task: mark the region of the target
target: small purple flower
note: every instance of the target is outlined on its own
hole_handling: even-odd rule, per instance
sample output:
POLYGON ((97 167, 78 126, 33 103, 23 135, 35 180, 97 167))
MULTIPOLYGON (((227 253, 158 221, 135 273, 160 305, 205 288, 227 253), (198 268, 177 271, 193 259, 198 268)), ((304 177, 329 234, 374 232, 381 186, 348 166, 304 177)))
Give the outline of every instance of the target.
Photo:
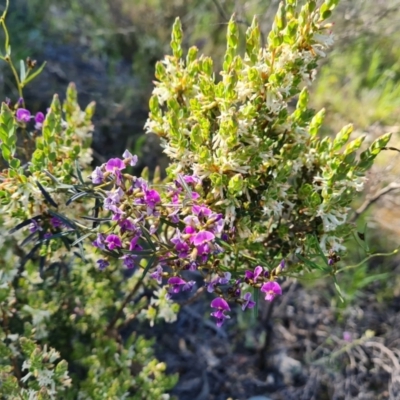
POLYGON ((231 273, 229 272, 225 272, 223 277, 218 276, 217 278, 207 283, 206 284, 207 290, 209 293, 214 292, 216 284, 217 285, 226 285, 229 281, 231 277, 231 273))
POLYGON ((192 192, 192 195, 191 196, 194 201, 199 199, 200 198, 200 194, 196 192, 192 192))
POLYGON ((106 164, 106 171, 112 172, 115 173, 116 171, 120 171, 124 169, 125 169, 125 165, 124 161, 118 158, 111 158, 106 164))
POLYGON ((138 241, 140 237, 141 236, 136 236, 132 238, 130 242, 129 249, 131 251, 138 251, 143 250, 142 246, 138 245, 138 241))
POLYGON ((273 281, 270 281, 263 284, 260 290, 266 293, 265 300, 269 301, 271 302, 276 296, 281 295, 282 295, 282 290, 280 286, 277 282, 273 281))
POLYGON ((97 236, 97 237, 92 243, 93 246, 103 250, 107 249, 106 248, 104 242, 104 235, 100 233, 97 236))
POLYGON ((145 193, 144 199, 146 204, 149 208, 154 209, 155 205, 161 202, 161 199, 159 194, 156 190, 152 189, 150 190, 146 190, 145 193))
POLYGON ((215 317, 217 319, 216 323, 217 327, 221 327, 225 320, 226 319, 230 318, 230 316, 224 314, 225 311, 230 311, 230 308, 228 304, 223 298, 219 297, 214 299, 211 303, 211 307, 216 309, 216 311, 211 313, 211 316, 215 317))
POLYGON ((207 207, 203 205, 193 205, 192 209, 193 213, 197 215, 199 218, 204 217, 209 217, 212 213, 212 211, 207 207))
POLYGON ((153 273, 150 274, 150 277, 154 279, 160 284, 162 283, 162 276, 163 270, 161 266, 162 265, 158 265, 153 273))
POLYGON ((31 114, 29 110, 23 108, 19 108, 16 112, 16 117, 17 121, 27 123, 29 122, 31 118, 31 114))
POLYGON ((186 265, 186 269, 190 271, 196 271, 198 267, 198 264, 196 262, 192 261, 190 262, 188 262, 190 263, 186 265))
POLYGON ((52 234, 53 233, 48 232, 46 233, 45 233, 43 237, 45 238, 43 239, 47 239, 51 238, 52 234))
POLYGON ((207 283, 206 284, 207 291, 210 293, 214 292, 215 288, 215 287, 218 283, 218 279, 219 278, 215 279, 207 283))
POLYGON ((126 214, 121 209, 116 206, 112 204, 112 205, 109 206, 109 210, 113 212, 112 220, 117 221, 118 221, 126 214))
POLYGON ((121 232, 132 231, 136 231, 137 229, 136 225, 129 219, 124 219, 119 221, 119 225, 121 229, 121 232))
POLYGON ((204 244, 211 241, 215 238, 215 235, 212 233, 204 230, 199 232, 194 236, 193 241, 194 245, 197 246, 204 244))
POLYGON ((105 240, 105 243, 107 243, 107 246, 109 250, 112 250, 117 247, 122 247, 122 243, 120 237, 114 234, 111 234, 110 236, 109 234, 105 240))
POLYGON ((192 290, 192 289, 196 282, 194 281, 190 281, 186 283, 186 284, 182 286, 182 291, 188 291, 192 290))
POLYGON ((177 228, 175 236, 170 239, 170 240, 175 246, 175 248, 178 253, 178 257, 181 258, 185 258, 188 256, 189 252, 190 249, 188 244, 182 239, 180 231, 177 228))
POLYGON ((137 155, 133 155, 127 150, 126 149, 122 156, 124 157, 124 159, 129 161, 129 163, 131 166, 135 166, 137 164, 138 160, 138 159, 137 155))
POLYGON ((256 282, 258 278, 263 272, 263 268, 260 266, 256 266, 254 270, 254 272, 247 270, 245 272, 245 277, 247 280, 251 280, 255 282, 256 282))
POLYGON ((93 183, 96 184, 100 184, 103 182, 104 176, 101 168, 100 167, 96 167, 94 171, 92 172, 91 177, 93 183))
POLYGON ((58 228, 63 226, 63 224, 61 220, 55 217, 52 217, 50 221, 51 224, 54 228, 58 228))
POLYGON ((123 264, 129 269, 133 269, 135 266, 135 260, 137 257, 137 256, 129 254, 127 254, 120 258, 123 259, 123 264))
POLYGON ((223 277, 220 277, 219 279, 219 283, 222 285, 226 285, 229 281, 231 278, 231 273, 229 272, 225 272, 223 277))
POLYGON ((252 295, 251 294, 250 292, 246 292, 244 296, 244 301, 242 305, 242 309, 244 312, 246 308, 253 309, 256 303, 254 301, 250 300, 252 295))
POLYGON ((351 332, 347 331, 344 331, 343 334, 343 340, 347 342, 352 342, 352 336, 351 332))
POLYGON ((170 286, 169 292, 170 294, 175 293, 175 294, 180 292, 183 287, 183 286, 187 284, 187 282, 181 278, 177 276, 176 276, 168 279, 168 283, 170 286))
POLYGON ((99 259, 97 262, 99 266, 100 271, 101 270, 104 270, 108 265, 109 267, 109 262, 103 259, 99 259))
POLYGON ((30 232, 33 233, 38 231, 42 231, 43 230, 42 228, 37 221, 38 220, 32 219, 32 222, 30 226, 29 227, 30 232))
POLYGON ((45 118, 44 114, 41 112, 37 112, 34 119, 35 121, 35 129, 41 129, 43 125, 45 118))

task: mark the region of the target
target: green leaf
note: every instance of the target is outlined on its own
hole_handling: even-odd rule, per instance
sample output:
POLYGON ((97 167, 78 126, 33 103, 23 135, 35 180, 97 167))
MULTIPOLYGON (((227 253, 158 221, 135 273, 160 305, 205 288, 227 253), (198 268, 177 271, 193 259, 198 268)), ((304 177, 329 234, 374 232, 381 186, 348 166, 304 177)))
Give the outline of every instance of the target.
POLYGON ((181 23, 179 18, 176 18, 172 29, 171 41, 170 45, 174 56, 179 59, 182 57, 182 50, 181 46, 183 34, 182 29, 181 23))
POLYGON ((26 77, 26 71, 25 64, 24 60, 20 60, 20 82, 23 83, 26 77))
POLYGON ((358 149, 359 149, 363 142, 366 136, 364 135, 362 135, 349 143, 346 147, 344 151, 344 155, 346 156, 354 152, 358 149))
POLYGON ((234 16, 232 16, 228 24, 227 35, 227 43, 228 49, 235 49, 237 48, 239 35, 237 23, 234 20, 234 16))
POLYGON ((349 140, 350 136, 353 131, 353 126, 350 124, 342 128, 341 130, 336 136, 333 142, 333 150, 336 151, 340 150, 347 142, 349 140))
POLYGON ((323 108, 313 117, 310 123, 309 130, 310 135, 312 136, 316 136, 322 124, 325 117, 325 109, 323 108))

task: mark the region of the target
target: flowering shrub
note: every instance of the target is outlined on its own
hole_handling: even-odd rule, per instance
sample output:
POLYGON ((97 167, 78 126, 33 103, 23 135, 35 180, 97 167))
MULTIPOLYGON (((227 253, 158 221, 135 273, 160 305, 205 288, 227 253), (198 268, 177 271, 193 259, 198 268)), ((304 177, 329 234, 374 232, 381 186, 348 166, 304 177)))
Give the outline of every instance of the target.
POLYGON ((279 281, 287 275, 296 276, 307 270, 320 269, 335 277, 339 254, 345 250, 343 241, 353 228, 347 221, 351 202, 363 187, 365 173, 391 137, 385 134, 357 156, 363 137, 350 141, 351 126, 344 127, 333 139, 319 134, 325 112, 308 110, 308 85, 313 81, 318 60, 333 41, 326 21, 339 0, 327 0, 319 7, 311 0, 300 8, 295 0, 280 4, 266 47, 261 46, 256 18, 246 33, 244 57, 238 53, 238 29, 233 16, 228 26, 227 47, 220 80, 215 77, 211 58, 198 55, 197 48, 191 47, 183 59, 182 34, 179 19, 174 24, 171 43, 172 54, 156 65, 156 85, 150 103, 150 114, 146 128, 160 136, 171 162, 166 180, 161 181, 158 170, 150 181, 146 169, 140 177, 129 173, 138 160, 128 150, 91 171, 91 118, 95 109, 92 103, 83 112, 78 106, 74 87, 70 86, 63 106, 56 96, 47 112, 32 115, 21 99, 17 104, 3 103, 0 115, 0 136, 3 168, 0 175, 1 241, 0 303, 2 310, 1 345, 2 358, 1 375, 5 393, 16 398, 53 398, 62 390, 66 398, 167 398, 166 391, 174 385, 175 377, 164 376, 165 365, 154 360, 147 341, 134 335, 124 341, 121 330, 136 318, 175 320, 179 307, 173 301, 178 294, 204 290, 215 295, 209 312, 220 328, 229 317, 235 302, 244 310, 255 308, 260 292, 268 302, 283 294, 279 281), (145 288, 154 289, 151 297, 145 288))

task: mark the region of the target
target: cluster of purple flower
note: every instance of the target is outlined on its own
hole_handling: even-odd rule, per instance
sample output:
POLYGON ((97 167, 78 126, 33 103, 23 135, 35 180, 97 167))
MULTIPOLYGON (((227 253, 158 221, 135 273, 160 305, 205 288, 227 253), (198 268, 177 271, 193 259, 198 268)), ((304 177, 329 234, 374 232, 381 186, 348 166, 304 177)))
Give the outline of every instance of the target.
POLYGON ((15 115, 18 122, 24 123, 28 123, 32 119, 34 119, 35 123, 35 129, 41 129, 43 125, 44 119, 45 121, 45 115, 41 112, 37 112, 35 116, 31 115, 30 111, 24 108, 18 108, 15 115))
MULTIPOLYGON (((110 253, 120 258, 128 269, 134 268, 145 247, 145 243, 150 237, 158 259, 158 264, 150 276, 161 284, 164 277, 168 286, 168 297, 183 291, 190 291, 196 282, 184 279, 185 271, 207 271, 211 274, 215 272, 217 276, 206 284, 208 292, 215 292, 220 296, 212 301, 211 307, 217 309, 211 315, 217 319, 217 326, 221 326, 229 316, 225 313, 230 310, 227 300, 233 300, 242 305, 242 310, 253 308, 255 304, 251 299, 251 294, 247 293, 240 299, 242 279, 231 282, 231 273, 218 270, 213 262, 223 250, 220 244, 224 237, 225 222, 222 214, 213 212, 211 208, 200 203, 201 197, 196 188, 201 187, 201 181, 195 176, 181 176, 169 185, 165 185, 161 194, 143 179, 123 172, 127 167, 136 165, 138 158, 126 150, 123 154, 123 158, 113 158, 93 171, 91 176, 92 182, 98 186, 98 192, 103 194, 103 209, 109 212, 113 226, 107 233, 99 233, 92 245, 104 252, 106 256, 98 261, 99 269, 108 267, 110 253), (165 230, 158 229, 168 220, 169 231, 173 230, 172 236, 165 234, 165 230), (220 287, 230 285, 225 294, 220 287)), ((280 285, 259 266, 253 272, 246 271, 243 282, 266 293, 266 300, 271 300, 282 293, 280 285)))

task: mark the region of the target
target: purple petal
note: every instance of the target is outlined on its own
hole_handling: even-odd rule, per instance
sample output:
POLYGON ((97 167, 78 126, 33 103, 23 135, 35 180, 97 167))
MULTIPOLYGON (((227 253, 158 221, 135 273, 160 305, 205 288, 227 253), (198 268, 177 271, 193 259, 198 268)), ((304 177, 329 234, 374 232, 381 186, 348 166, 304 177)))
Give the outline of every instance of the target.
POLYGON ((168 284, 173 285, 185 285, 186 283, 186 281, 181 278, 177 276, 176 276, 168 279, 168 284))
POLYGON ((270 281, 263 284, 260 290, 266 293, 265 299, 268 301, 272 301, 275 297, 282 294, 282 290, 280 286, 277 282, 271 281, 270 281))
POLYGON ((122 243, 120 238, 116 235, 115 234, 111 234, 110 236, 109 234, 105 240, 110 251, 117 247, 122 247, 122 243))
POLYGON ((258 277, 262 274, 263 270, 264 269, 260 266, 256 266, 256 268, 254 270, 254 281, 256 281, 258 277))
POLYGON ((91 177, 93 183, 96 184, 100 184, 103 182, 104 176, 102 171, 100 167, 96 167, 94 171, 92 172, 91 177))
POLYGON ((25 122, 25 123, 29 122, 31 118, 31 114, 29 110, 23 108, 19 108, 16 112, 16 119, 20 122, 25 122))
POLYGON ((195 246, 198 246, 207 242, 212 241, 215 237, 216 236, 212 233, 208 231, 200 231, 195 235, 194 240, 193 242, 195 246))
POLYGON ((127 150, 125 150, 122 156, 126 159, 129 160, 129 164, 132 166, 135 166, 137 163, 138 159, 137 155, 133 155, 127 150))
POLYGON ((211 307, 214 308, 221 310, 226 310, 230 311, 230 308, 228 304, 224 298, 218 297, 219 298, 215 298, 211 303, 211 307))
POLYGON ((125 168, 125 164, 124 164, 123 160, 122 160, 118 158, 111 158, 106 164, 106 170, 110 172, 113 172, 117 170, 119 171, 125 168))

